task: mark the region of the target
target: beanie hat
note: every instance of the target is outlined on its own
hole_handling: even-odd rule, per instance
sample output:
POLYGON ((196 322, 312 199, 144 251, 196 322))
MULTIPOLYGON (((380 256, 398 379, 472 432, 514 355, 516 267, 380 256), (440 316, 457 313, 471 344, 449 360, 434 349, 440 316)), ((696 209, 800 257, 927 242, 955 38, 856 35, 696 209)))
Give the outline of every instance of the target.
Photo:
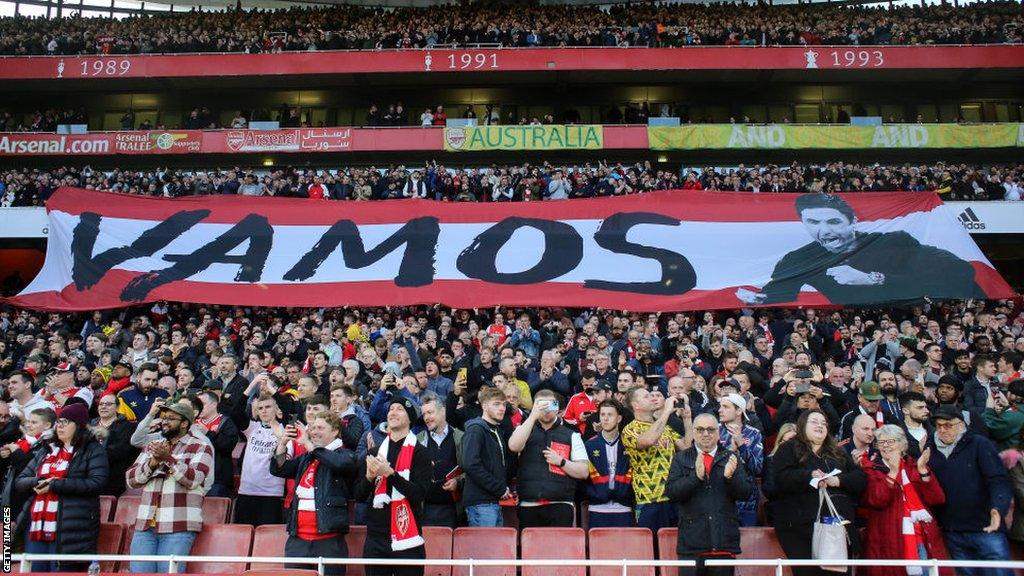
POLYGON ((415 425, 420 418, 419 407, 408 397, 400 395, 394 395, 389 403, 389 409, 391 405, 398 404, 402 406, 406 411, 410 421, 410 427, 415 425))
POLYGON ((75 423, 80 428, 87 426, 89 421, 89 409, 82 403, 75 402, 65 405, 60 411, 60 418, 68 420, 75 423))

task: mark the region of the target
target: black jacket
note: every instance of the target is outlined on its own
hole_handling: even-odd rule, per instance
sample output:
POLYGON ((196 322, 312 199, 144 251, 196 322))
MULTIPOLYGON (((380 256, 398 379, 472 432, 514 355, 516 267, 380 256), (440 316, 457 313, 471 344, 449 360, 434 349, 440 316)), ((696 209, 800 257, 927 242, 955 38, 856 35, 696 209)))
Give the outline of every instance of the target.
POLYGON ((507 439, 502 432, 500 425, 490 425, 480 417, 467 421, 462 441, 462 467, 465 474, 465 483, 462 496, 462 506, 497 503, 508 487, 508 463, 510 457, 507 446, 507 439))
MULTIPOLYGON (((337 532, 344 533, 348 532, 348 514, 347 503, 350 496, 347 482, 358 466, 354 452, 344 448, 330 450, 320 447, 292 459, 280 463, 277 457, 272 458, 270 464, 271 475, 295 480, 296 486, 314 458, 320 462, 316 470, 314 497, 317 514, 317 528, 320 533, 337 532)), ((286 520, 288 534, 297 535, 298 498, 293 496, 286 520)))
POLYGON ((680 557, 692 557, 704 552, 715 551, 740 552, 740 536, 736 504, 749 498, 753 487, 737 454, 737 467, 731 479, 725 479, 724 471, 732 452, 719 447, 715 454, 710 474, 706 474, 703 481, 696 476, 695 465, 699 450, 695 446, 676 454, 673 458, 666 485, 666 494, 671 501, 678 504, 679 522, 677 553, 680 557))
MULTIPOLYGON (((819 469, 826 473, 836 468, 842 472, 838 475, 840 487, 828 489, 828 493, 841 516, 851 521, 856 520, 856 510, 860 495, 866 489, 867 479, 865 472, 850 457, 845 450, 841 450, 841 460, 827 459, 811 454, 801 462, 796 450, 799 440, 794 439, 782 445, 771 460, 774 498, 774 525, 776 529, 810 533, 817 516, 819 501, 818 491, 809 485, 813 471, 819 469)), ((858 530, 848 530, 854 553, 859 549, 858 530)))
POLYGON ((100 494, 119 496, 126 490, 126 471, 133 464, 139 453, 138 449, 131 445, 130 439, 135 430, 136 425, 130 422, 123 415, 118 415, 116 419, 108 429, 108 435, 103 444, 105 449, 109 467, 109 479, 100 494))
POLYGON ((214 484, 233 488, 234 474, 233 452, 240 439, 238 427, 232 418, 225 416, 221 420, 216 431, 208 431, 206 435, 214 449, 214 484))
MULTIPOLYGON (((50 490, 59 497, 57 528, 57 553, 68 554, 80 554, 95 553, 100 529, 99 495, 108 481, 109 469, 105 450, 99 442, 91 438, 73 452, 65 478, 52 480, 50 490)), ((32 460, 21 473, 15 482, 15 491, 24 494, 33 494, 32 489, 37 483, 36 472, 49 451, 49 442, 45 447, 36 452, 32 460)), ((24 523, 19 523, 19 530, 24 530, 30 521, 30 509, 33 498, 29 498, 20 516, 24 523)))

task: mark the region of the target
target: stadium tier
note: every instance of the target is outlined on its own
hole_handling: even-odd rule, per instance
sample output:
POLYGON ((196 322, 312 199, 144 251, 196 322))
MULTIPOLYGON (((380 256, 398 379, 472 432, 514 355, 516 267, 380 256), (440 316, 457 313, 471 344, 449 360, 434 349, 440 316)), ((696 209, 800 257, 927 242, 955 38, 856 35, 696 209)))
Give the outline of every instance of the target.
POLYGON ((6 514, 4 560, 25 572, 328 575, 542 575, 821 576, 855 570, 874 576, 1008 576, 1024 565, 1024 435, 1024 264, 1024 13, 1019 2, 755 5, 682 3, 502 2, 236 2, 220 7, 113 1, 0 0, 0 470, 6 514))

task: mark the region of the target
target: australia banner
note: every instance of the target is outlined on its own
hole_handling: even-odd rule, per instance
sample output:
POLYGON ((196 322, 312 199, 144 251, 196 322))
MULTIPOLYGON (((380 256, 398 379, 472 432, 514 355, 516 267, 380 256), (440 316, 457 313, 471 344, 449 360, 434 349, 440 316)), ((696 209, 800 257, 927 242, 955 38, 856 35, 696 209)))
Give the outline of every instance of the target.
POLYGON ((12 303, 34 309, 91 310, 162 300, 238 305, 316 307, 439 304, 462 308, 498 305, 600 307, 640 311, 700 310, 752 306, 867 305, 964 298, 1006 298, 1015 295, 950 211, 935 194, 901 192, 842 195, 667 191, 611 198, 513 203, 453 203, 416 200, 345 202, 223 196, 163 199, 62 188, 48 201, 49 237, 45 266, 36 278, 12 303))

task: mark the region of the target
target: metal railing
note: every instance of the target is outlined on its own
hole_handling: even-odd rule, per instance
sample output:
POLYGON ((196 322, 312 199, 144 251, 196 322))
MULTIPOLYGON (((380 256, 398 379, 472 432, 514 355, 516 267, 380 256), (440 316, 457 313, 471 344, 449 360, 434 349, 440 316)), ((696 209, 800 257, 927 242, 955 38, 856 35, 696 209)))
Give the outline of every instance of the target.
MULTIPOLYGON (((78 554, 74 555, 21 553, 12 555, 12 560, 20 562, 21 573, 31 572, 31 561, 100 562, 122 561, 167 562, 169 572, 174 573, 182 562, 202 562, 264 564, 313 564, 322 576, 327 565, 450 566, 467 567, 469 576, 474 576, 475 568, 501 566, 523 567, 527 566, 546 567, 564 566, 568 563, 581 567, 619 567, 623 576, 628 576, 629 568, 658 567, 695 567, 694 560, 612 559, 475 559, 471 558, 449 559, 425 559, 313 558, 226 556, 123 555, 99 554, 78 554)), ((891 560, 869 559, 847 560, 773 559, 737 559, 707 560, 704 564, 709 567, 770 567, 775 569, 776 576, 783 576, 785 567, 833 566, 852 567, 920 567, 928 571, 928 576, 938 576, 942 568, 978 568, 1024 570, 1024 561, 934 560, 891 560)))

